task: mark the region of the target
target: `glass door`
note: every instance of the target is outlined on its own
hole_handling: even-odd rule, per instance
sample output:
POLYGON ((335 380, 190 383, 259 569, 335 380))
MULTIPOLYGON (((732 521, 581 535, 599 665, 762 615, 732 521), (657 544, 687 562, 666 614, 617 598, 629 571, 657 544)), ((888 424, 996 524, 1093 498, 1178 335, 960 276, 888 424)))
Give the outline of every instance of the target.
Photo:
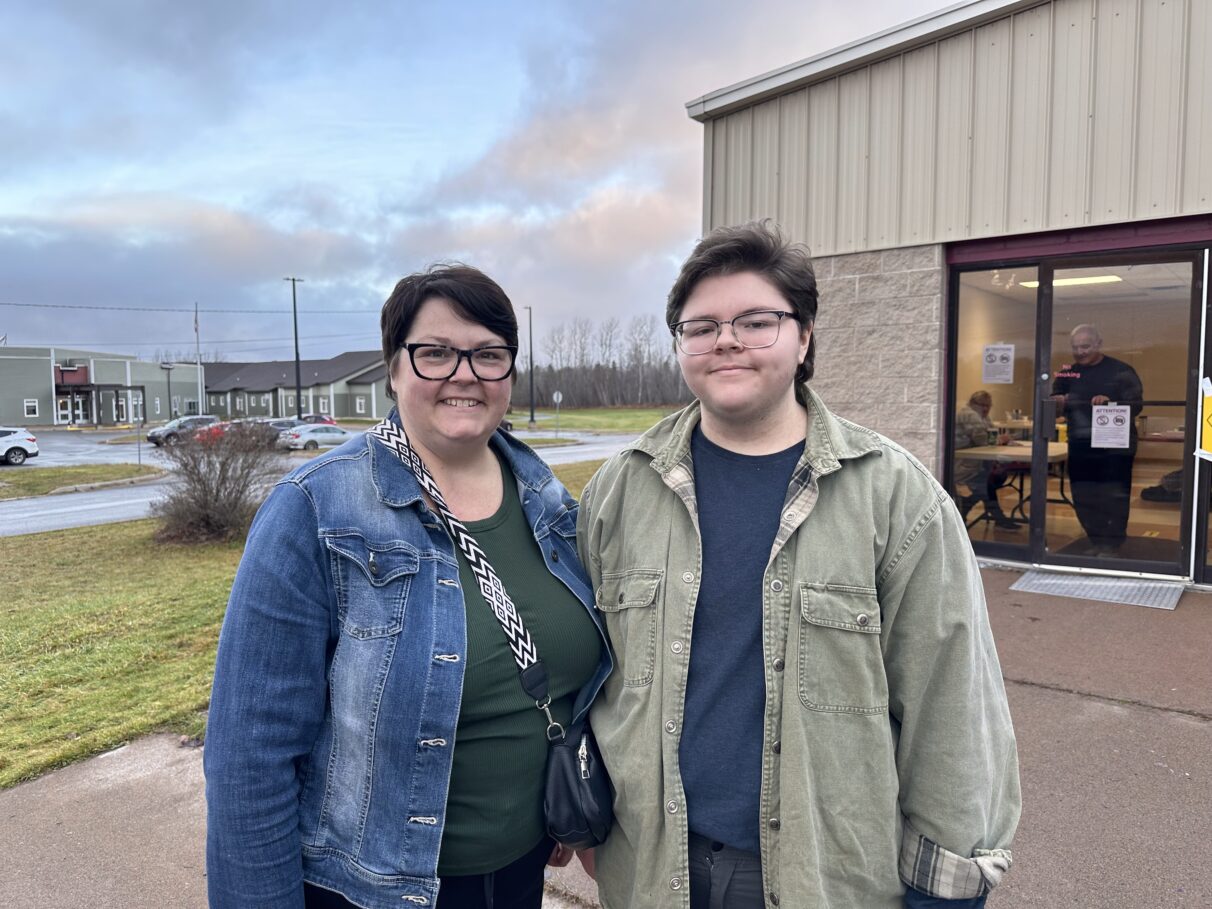
POLYGON ((1033 562, 1185 575, 1189 560, 1191 501, 1195 468, 1193 415, 1198 328, 1194 298, 1196 271, 1195 254, 1176 254, 1168 258, 1155 254, 1150 258, 1119 256, 1074 263, 1045 263, 1039 268, 1040 338, 1032 433, 1033 453, 1029 510, 1033 562))

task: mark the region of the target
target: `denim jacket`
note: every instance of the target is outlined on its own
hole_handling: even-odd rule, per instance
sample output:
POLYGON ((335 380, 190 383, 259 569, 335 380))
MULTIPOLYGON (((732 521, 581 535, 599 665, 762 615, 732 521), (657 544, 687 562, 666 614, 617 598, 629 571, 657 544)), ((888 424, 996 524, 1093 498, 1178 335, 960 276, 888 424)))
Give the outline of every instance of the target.
MULTIPOLYGON (((760 802, 762 869, 766 909, 900 909, 906 884, 938 900, 971 899, 985 895, 1009 866, 1020 801, 1015 739, 975 558, 958 513, 941 487, 909 453, 880 435, 834 416, 809 389, 805 450, 791 479, 762 586, 765 683, 760 802)), ((702 567, 690 439, 701 413, 695 404, 663 421, 600 468, 581 497, 579 542, 619 664, 591 711, 595 733, 616 791, 614 829, 595 855, 600 898, 606 909, 689 909, 687 812, 678 763, 694 618, 702 567)))
MULTIPOLYGON (((367 434, 300 468, 278 483, 258 513, 238 570, 220 638, 204 758, 208 807, 207 867, 211 907, 302 908, 304 881, 335 891, 367 909, 433 905, 439 888, 436 874, 463 682, 467 631, 454 546, 439 517, 425 505, 415 478, 394 453, 367 434)), ((565 583, 602 628, 575 545, 577 505, 543 462, 524 445, 499 430, 490 442, 513 469, 522 506, 551 573, 565 583)), ((612 668, 607 646, 596 671, 575 699, 574 715, 582 717, 612 668)))

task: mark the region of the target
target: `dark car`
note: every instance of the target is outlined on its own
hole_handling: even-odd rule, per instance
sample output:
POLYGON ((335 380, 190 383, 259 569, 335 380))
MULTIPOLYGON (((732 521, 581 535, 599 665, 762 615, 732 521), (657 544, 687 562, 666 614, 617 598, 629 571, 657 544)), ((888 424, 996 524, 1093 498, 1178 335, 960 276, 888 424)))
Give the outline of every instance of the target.
POLYGON ((147 440, 158 446, 175 444, 179 441, 192 437, 199 428, 219 422, 218 417, 210 415, 198 415, 177 418, 160 427, 150 430, 147 435, 147 440))
POLYGON ((336 425, 336 420, 330 416, 325 414, 307 414, 302 417, 303 422, 314 424, 319 424, 336 425))

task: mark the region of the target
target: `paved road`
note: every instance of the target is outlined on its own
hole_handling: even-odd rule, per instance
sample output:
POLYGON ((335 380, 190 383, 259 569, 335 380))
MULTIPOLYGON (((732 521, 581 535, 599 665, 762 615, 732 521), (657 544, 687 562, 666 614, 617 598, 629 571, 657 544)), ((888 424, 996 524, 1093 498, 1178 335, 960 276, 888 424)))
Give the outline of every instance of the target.
MULTIPOLYGON (((119 487, 72 494, 0 502, 0 537, 133 520, 148 516, 152 502, 164 495, 168 480, 162 480, 151 484, 119 487)), ((628 442, 632 436, 583 436, 579 444, 536 449, 548 464, 555 465, 608 457, 628 442)), ((55 457, 68 463, 100 463, 77 460, 94 454, 92 447, 109 456, 113 450, 133 449, 133 445, 79 445, 79 433, 53 433, 52 448, 55 457)), ((144 463, 165 464, 157 454, 156 460, 144 463)), ((292 459, 289 463, 291 468, 301 462, 292 459)), ((44 460, 40 457, 29 464, 44 460)))
POLYGON ((37 438, 40 453, 38 457, 28 460, 22 469, 71 466, 89 464, 140 463, 162 466, 164 462, 157 448, 149 443, 105 444, 106 440, 131 435, 128 431, 115 432, 51 430, 40 428, 33 431, 37 438))

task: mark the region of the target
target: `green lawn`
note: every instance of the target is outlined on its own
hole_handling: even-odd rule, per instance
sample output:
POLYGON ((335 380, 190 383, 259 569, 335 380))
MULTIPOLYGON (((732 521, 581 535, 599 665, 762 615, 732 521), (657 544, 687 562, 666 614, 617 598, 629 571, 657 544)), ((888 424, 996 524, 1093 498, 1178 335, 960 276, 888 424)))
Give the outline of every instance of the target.
MULTIPOLYGON (((0 789, 159 729, 199 736, 203 733, 219 628, 243 543, 183 547, 154 543, 155 522, 146 520, 0 539, 0 576, 9 581, 8 595, 0 603, 0 789)), ((563 465, 555 471, 573 494, 578 496, 600 461, 563 465)))
POLYGON ((127 464, 113 464, 50 468, 37 468, 27 465, 18 468, 8 467, 0 468, 0 499, 5 499, 29 496, 43 495, 55 489, 82 484, 118 480, 160 473, 160 468, 127 464))
MULTIPOLYGON (((662 418, 676 411, 678 407, 661 408, 589 408, 561 409, 559 413, 559 428, 570 430, 638 435, 650 428, 662 418)), ((544 430, 555 429, 555 409, 549 410, 536 410, 537 427, 544 430)), ((515 413, 511 418, 518 429, 526 428, 529 418, 529 410, 522 411, 515 407, 515 413)))

